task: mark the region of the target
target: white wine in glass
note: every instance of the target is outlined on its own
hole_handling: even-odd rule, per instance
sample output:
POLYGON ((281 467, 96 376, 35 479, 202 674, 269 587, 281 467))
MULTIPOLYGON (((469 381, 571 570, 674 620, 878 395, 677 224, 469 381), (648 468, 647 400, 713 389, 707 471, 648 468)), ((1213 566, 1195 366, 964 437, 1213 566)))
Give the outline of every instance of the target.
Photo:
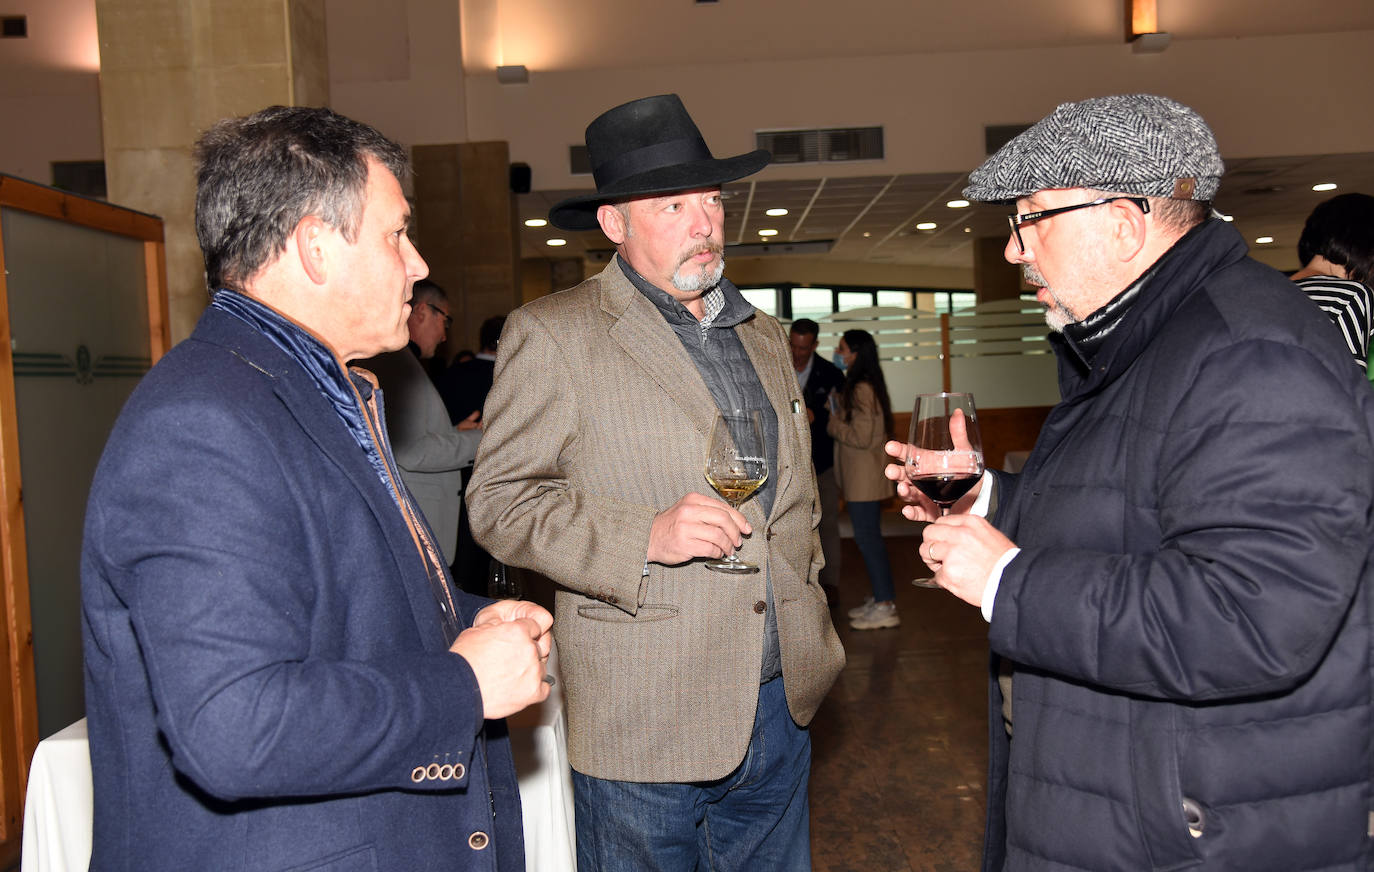
MULTIPOLYGON (((939 506, 942 514, 947 514, 950 507, 973 488, 980 480, 985 467, 977 416, 972 393, 945 393, 917 395, 911 421, 906 469, 909 482, 939 506)), ((922 578, 911 581, 915 586, 936 587, 932 579, 922 578)))
MULTIPOLYGON (((768 469, 760 410, 731 410, 717 415, 709 437, 705 467, 705 477, 718 494, 736 509, 759 489, 767 479, 768 469)), ((726 558, 706 561, 708 569, 725 572, 757 572, 758 566, 740 560, 732 551, 726 558)))

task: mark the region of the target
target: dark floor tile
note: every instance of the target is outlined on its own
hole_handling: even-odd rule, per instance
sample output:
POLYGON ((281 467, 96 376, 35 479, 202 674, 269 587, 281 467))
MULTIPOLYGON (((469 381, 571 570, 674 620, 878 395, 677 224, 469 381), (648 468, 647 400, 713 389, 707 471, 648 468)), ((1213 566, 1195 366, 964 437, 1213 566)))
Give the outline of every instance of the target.
POLYGON ((925 572, 916 552, 919 537, 888 538, 902 625, 887 630, 853 631, 844 613, 869 593, 862 562, 852 540, 844 539, 844 568, 840 604, 833 615, 847 654, 847 665, 812 723, 811 829, 814 872, 966 872, 980 868, 987 757, 987 628, 977 610, 941 591, 911 587, 909 579, 925 572))

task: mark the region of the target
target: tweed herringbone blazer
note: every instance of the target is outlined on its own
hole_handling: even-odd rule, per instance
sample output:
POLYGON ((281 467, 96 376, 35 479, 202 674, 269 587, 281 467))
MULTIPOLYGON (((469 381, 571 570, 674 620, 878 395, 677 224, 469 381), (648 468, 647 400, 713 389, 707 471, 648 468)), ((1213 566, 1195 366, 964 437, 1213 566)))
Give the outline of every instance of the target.
MULTIPOLYGON (((476 541, 501 561, 540 572, 558 583, 554 629, 568 704, 570 764, 584 774, 617 780, 682 782, 722 778, 740 763, 748 746, 757 702, 765 619, 766 574, 731 575, 708 570, 700 560, 670 567, 645 562, 653 518, 690 491, 714 495, 703 475, 706 440, 718 409, 695 366, 657 308, 631 285, 614 258, 605 271, 573 288, 530 303, 508 317, 485 413, 486 428, 467 496, 476 541)), ((753 528, 739 555, 765 567, 772 582, 787 699, 795 722, 807 725, 844 663, 817 575, 822 559, 816 530, 819 508, 810 455, 808 423, 781 326, 760 312, 735 328, 779 419, 777 492, 770 518, 751 500, 741 507, 753 528)))

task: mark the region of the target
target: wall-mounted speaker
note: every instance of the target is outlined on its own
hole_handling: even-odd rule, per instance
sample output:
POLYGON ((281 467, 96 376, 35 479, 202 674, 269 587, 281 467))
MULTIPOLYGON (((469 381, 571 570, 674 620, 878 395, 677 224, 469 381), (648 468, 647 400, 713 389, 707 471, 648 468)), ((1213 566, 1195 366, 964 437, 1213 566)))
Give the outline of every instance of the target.
POLYGON ((511 191, 517 194, 529 193, 531 189, 531 169, 529 165, 524 163, 511 163, 509 170, 509 180, 511 191))

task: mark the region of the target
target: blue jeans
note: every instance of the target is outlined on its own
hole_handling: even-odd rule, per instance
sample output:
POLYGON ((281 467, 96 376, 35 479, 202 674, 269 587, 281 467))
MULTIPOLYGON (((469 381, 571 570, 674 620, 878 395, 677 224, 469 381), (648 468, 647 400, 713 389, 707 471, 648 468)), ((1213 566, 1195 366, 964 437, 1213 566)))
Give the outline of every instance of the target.
POLYGON ((719 780, 693 783, 639 783, 599 779, 573 772, 578 872, 737 872, 808 872, 810 867, 808 784, 810 763, 809 731, 794 724, 786 704, 782 678, 761 685, 753 733, 743 761, 731 774, 719 780))
POLYGON ((881 503, 877 501, 846 502, 853 529, 855 541, 865 564, 875 602, 893 601, 895 595, 888 554, 881 532, 881 503))

